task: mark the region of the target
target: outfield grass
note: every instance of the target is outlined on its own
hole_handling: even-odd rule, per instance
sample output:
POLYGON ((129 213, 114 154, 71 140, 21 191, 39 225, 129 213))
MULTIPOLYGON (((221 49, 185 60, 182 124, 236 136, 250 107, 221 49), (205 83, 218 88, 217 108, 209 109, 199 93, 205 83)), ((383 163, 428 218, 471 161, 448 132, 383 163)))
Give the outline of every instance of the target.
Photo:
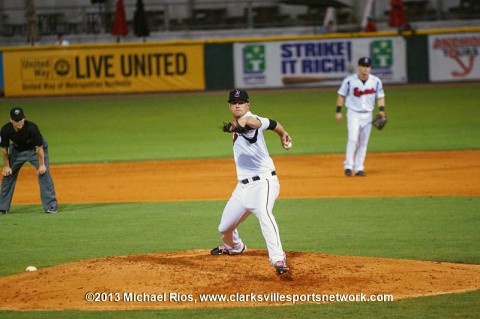
MULTIPOLYGON (((38 124, 49 142, 51 164, 197 158, 232 157, 230 137, 218 131, 221 123, 230 119, 225 100, 227 92, 206 94, 164 94, 160 95, 29 99, 0 99, 0 115, 8 122, 8 110, 15 105, 22 106, 30 119, 38 124)), ((479 197, 417 197, 413 198, 316 199, 282 199, 277 202, 276 213, 285 250, 306 251, 336 254, 443 261, 479 264, 479 197)), ((0 216, 2 251, 0 277, 22 272, 28 264, 46 267, 83 259, 117 255, 210 248, 219 243, 219 236, 216 230, 225 201, 107 204, 62 204, 59 215, 40 214, 39 205, 13 205, 10 215, 0 216)), ((480 91, 477 86, 470 85, 463 87, 386 87, 388 126, 382 132, 374 131, 369 144, 369 152, 433 150, 478 149, 480 133, 480 91)), ((96 312, 71 311, 53 312, 0 312, 0 318, 267 318, 369 317, 374 318, 455 318, 478 317, 480 291, 470 293, 418 298, 383 304, 342 304, 226 309, 96 312)), ((301 91, 251 91, 252 111, 260 115, 276 119, 283 123, 294 139, 294 147, 287 154, 280 146, 274 134, 267 134, 271 155, 342 153, 345 147, 346 135, 345 123, 338 125, 334 119, 336 88, 301 91)), ((251 247, 264 248, 264 241, 255 218, 251 216, 239 229, 251 247)))
MULTIPOLYGON (((227 107, 226 92, 206 94, 167 94, 155 96, 129 96, 33 99, 0 99, 0 113, 7 122, 10 106, 17 105, 23 106, 27 117, 38 124, 49 142, 51 159, 54 164, 71 163, 225 157, 231 156, 230 136, 219 131, 222 122, 231 120, 227 107)), ((480 125, 479 88, 474 86, 458 87, 452 86, 439 89, 432 87, 387 88, 387 113, 390 119, 387 128, 380 132, 374 130, 369 146, 369 151, 399 151, 463 149, 479 147, 480 125)), ((321 90, 297 91, 251 92, 251 106, 254 113, 280 121, 294 138, 294 146, 287 154, 343 153, 346 140, 346 124, 337 124, 334 118, 336 95, 334 88, 321 90)), ((271 155, 286 155, 275 134, 267 134, 271 155)))

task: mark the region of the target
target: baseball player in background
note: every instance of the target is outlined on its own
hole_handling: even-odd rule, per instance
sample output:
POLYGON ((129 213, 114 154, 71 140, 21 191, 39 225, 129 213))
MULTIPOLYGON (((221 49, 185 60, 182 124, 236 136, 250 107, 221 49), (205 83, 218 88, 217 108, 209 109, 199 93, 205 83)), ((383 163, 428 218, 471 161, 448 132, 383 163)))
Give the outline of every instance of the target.
POLYGON ((224 209, 218 229, 222 236, 223 244, 211 250, 211 255, 233 255, 242 253, 246 251, 246 246, 239 235, 238 226, 252 213, 258 218, 262 232, 267 245, 270 263, 274 266, 278 275, 288 272, 289 268, 286 262, 286 255, 282 247, 279 231, 273 212, 274 204, 279 194, 280 188, 273 161, 269 154, 264 137, 264 131, 273 130, 280 138, 282 145, 291 145, 292 140, 281 124, 274 120, 255 115, 250 112, 250 103, 248 93, 243 90, 234 90, 229 93, 229 109, 235 119, 230 123, 226 123, 223 127, 223 131, 233 134, 233 149, 238 181, 237 185, 224 209))
POLYGON ((385 97, 382 82, 378 77, 371 74, 371 59, 368 57, 361 57, 358 62, 358 72, 347 77, 343 80, 338 92, 336 112, 336 118, 337 122, 342 122, 342 108, 344 104, 347 109, 346 115, 347 119, 348 139, 346 149, 346 154, 344 164, 344 172, 346 176, 366 176, 364 165, 367 151, 367 147, 372 127, 372 113, 374 109, 376 98, 380 116, 385 117, 385 97))
POLYGON ((27 161, 34 165, 37 170, 38 180, 40 188, 40 194, 43 207, 46 213, 57 213, 58 204, 51 175, 49 169, 48 144, 41 134, 38 126, 34 123, 26 120, 23 109, 19 107, 11 108, 10 115, 10 122, 4 125, 0 131, 0 143, 4 165, 2 173, 3 176, 1 185, 0 206, 0 213, 5 214, 9 211, 18 175, 21 168, 27 161))

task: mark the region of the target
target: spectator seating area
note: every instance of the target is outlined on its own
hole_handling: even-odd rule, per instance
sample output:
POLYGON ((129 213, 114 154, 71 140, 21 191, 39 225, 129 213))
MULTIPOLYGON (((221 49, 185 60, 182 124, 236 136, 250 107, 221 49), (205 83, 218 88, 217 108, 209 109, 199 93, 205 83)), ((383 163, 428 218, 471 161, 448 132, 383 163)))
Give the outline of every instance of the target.
MULTIPOLYGON (((199 30, 253 28, 300 26, 317 26, 322 25, 326 7, 312 7, 304 6, 304 13, 297 14, 288 12, 288 6, 260 1, 239 2, 238 9, 235 9, 235 14, 230 13, 226 6, 222 7, 220 2, 215 5, 203 6, 193 9, 188 17, 176 17, 172 12, 172 5, 145 6, 147 21, 151 32, 190 30, 199 30)), ((101 4, 96 4, 86 8, 71 7, 47 8, 37 7, 37 24, 42 35, 52 35, 60 33, 69 34, 96 34, 109 31, 113 21, 114 12, 109 11, 101 4)), ((19 7, 12 10, 6 9, 0 12, 3 17, 0 21, 0 30, 4 37, 26 34, 26 25, 24 9, 19 7)), ((339 18, 347 22, 353 19, 353 13, 350 7, 339 12, 339 18)), ((126 11, 130 13, 127 18, 129 25, 133 27, 133 14, 136 6, 127 6, 126 11)))
MULTIPOLYGON (((178 16, 179 7, 186 5, 178 3, 145 5, 146 19, 151 32, 185 31, 253 29, 297 27, 307 27, 318 28, 323 25, 327 7, 316 2, 309 1, 310 5, 290 5, 283 3, 292 1, 258 1, 246 0, 237 2, 233 11, 231 4, 220 1, 194 6, 186 17, 178 16)), ((60 33, 68 35, 93 35, 110 33, 114 15, 115 8, 108 8, 100 0, 87 7, 70 6, 56 7, 45 7, 37 6, 36 11, 39 31, 42 36, 53 36, 60 33)), ((480 0, 459 0, 458 6, 452 7, 444 7, 441 13, 438 8, 432 7, 432 0, 404 0, 404 5, 410 22, 418 22, 427 21, 438 22, 444 19, 480 19, 480 0)), ((0 8, 0 36, 6 37, 25 37, 26 31, 25 6, 11 8, 0 8)), ((360 31, 359 17, 352 11, 356 8, 346 5, 336 8, 337 31, 360 31)), ((133 14, 136 9, 134 5, 125 6, 129 28, 133 32, 133 14)), ((389 10, 382 12, 375 19, 379 25, 388 20, 389 10)))

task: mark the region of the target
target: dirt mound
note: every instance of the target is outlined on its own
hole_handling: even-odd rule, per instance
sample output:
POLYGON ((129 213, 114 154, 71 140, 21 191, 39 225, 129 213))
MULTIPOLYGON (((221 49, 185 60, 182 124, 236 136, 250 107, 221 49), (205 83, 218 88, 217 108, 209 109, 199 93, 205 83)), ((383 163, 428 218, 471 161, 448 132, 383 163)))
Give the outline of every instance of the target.
POLYGON ((273 267, 269 265, 267 251, 253 249, 244 254, 235 256, 211 256, 208 250, 122 256, 80 261, 7 277, 0 278, 0 310, 61 310, 68 309, 91 310, 149 309, 209 307, 287 305, 298 299, 296 303, 331 302, 367 300, 373 295, 379 300, 386 300, 391 294, 395 300, 410 297, 467 291, 480 289, 480 265, 472 265, 432 262, 329 255, 311 253, 287 252, 287 257, 292 270, 289 277, 276 276, 273 267), (217 298, 224 295, 228 301, 202 301, 204 297, 217 298))

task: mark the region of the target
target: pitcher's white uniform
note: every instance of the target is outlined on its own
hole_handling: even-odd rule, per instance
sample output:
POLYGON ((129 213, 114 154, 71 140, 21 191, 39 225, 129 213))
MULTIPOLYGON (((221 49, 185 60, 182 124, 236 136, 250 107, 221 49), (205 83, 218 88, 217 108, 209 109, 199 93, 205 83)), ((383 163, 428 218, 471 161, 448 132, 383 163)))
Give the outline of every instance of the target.
POLYGON ((270 120, 254 115, 249 111, 242 117, 256 117, 261 123, 261 127, 257 129, 252 129, 243 134, 233 133, 233 146, 238 182, 236 187, 224 209, 218 230, 222 233, 222 240, 225 246, 231 254, 241 253, 245 246, 240 237, 237 228, 241 222, 245 220, 251 212, 258 218, 268 249, 270 262, 273 264, 277 261, 285 260, 285 256, 280 239, 278 227, 272 211, 280 190, 279 180, 276 175, 274 163, 269 154, 263 134, 270 126, 270 120))
POLYGON ((344 169, 352 169, 356 172, 363 171, 367 148, 368 143, 371 131, 372 113, 375 106, 375 100, 385 97, 383 86, 381 80, 376 76, 369 74, 368 79, 364 82, 359 78, 358 74, 352 74, 344 79, 337 93, 345 98, 345 105, 347 109, 347 117, 348 139, 346 150, 346 157, 344 163, 344 169))

